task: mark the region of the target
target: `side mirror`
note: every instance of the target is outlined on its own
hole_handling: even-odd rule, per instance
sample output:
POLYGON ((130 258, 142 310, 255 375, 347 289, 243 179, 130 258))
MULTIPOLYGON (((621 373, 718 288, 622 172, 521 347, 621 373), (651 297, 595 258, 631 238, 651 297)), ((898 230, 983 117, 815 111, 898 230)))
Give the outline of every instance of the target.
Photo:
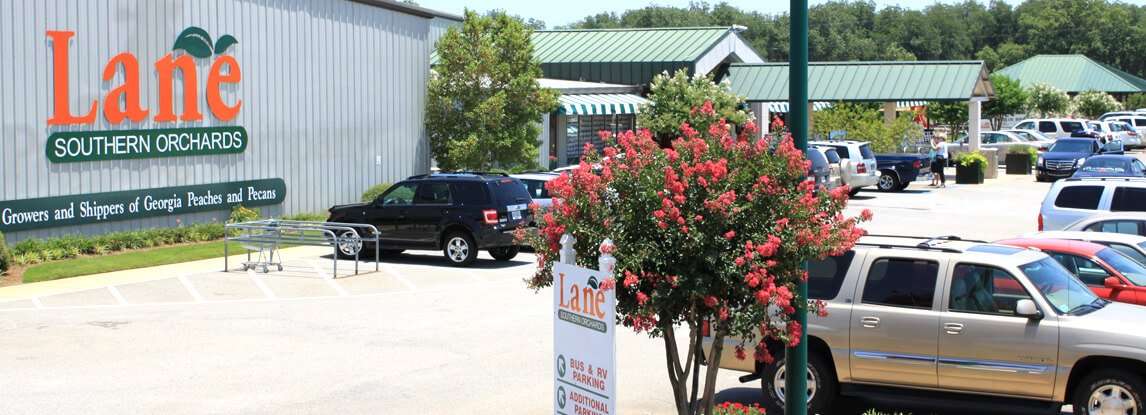
POLYGON ((1028 299, 1022 299, 1016 302, 1016 314, 1022 317, 1026 317, 1030 319, 1037 320, 1042 319, 1043 315, 1032 300, 1028 299))
POLYGON ((1116 277, 1111 276, 1104 279, 1104 287, 1114 290, 1119 290, 1125 288, 1124 284, 1116 277))

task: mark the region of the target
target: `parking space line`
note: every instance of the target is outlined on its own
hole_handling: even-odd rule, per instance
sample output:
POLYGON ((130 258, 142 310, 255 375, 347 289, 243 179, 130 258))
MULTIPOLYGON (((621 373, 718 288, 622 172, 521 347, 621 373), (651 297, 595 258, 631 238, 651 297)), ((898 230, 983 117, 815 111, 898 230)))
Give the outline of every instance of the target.
POLYGON ((339 297, 345 297, 349 295, 347 291, 336 282, 334 278, 323 269, 314 261, 310 259, 305 260, 311 268, 325 281, 327 285, 337 293, 339 297))
POLYGON ((32 296, 31 301, 36 309, 43 309, 44 307, 42 303, 41 302, 39 297, 33 297, 32 296))
POLYGON ((176 277, 188 292, 196 303, 199 303, 204 301, 203 297, 187 278, 186 274, 176 277))
POLYGON ((381 263, 382 268, 386 273, 391 275, 397 279, 403 286, 410 290, 416 290, 417 288, 414 283, 406 278, 399 272, 390 265, 385 263, 381 263))
POLYGON ((248 275, 256 286, 261 290, 266 298, 273 299, 278 298, 265 283, 255 274, 253 270, 248 269, 247 272, 248 275))
POLYGON ((115 285, 110 285, 106 288, 119 305, 127 305, 129 304, 125 298, 115 285))

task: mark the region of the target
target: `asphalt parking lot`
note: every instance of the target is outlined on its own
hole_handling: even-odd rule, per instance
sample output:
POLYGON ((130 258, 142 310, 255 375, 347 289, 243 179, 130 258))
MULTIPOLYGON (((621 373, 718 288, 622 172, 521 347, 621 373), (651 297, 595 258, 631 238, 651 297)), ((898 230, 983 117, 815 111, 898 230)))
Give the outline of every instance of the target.
MULTIPOLYGON (((104 414, 137 413, 543 413, 550 409, 552 330, 549 291, 532 292, 521 281, 532 273, 534 257, 524 253, 508 263, 497 263, 484 253, 474 268, 461 269, 445 266, 439 252, 410 252, 386 261, 377 273, 369 263, 358 276, 344 276, 350 262, 339 263, 340 279, 328 279, 330 259, 323 249, 295 248, 285 251, 285 271, 269 273, 221 272, 222 259, 137 271, 119 276, 102 276, 0 289, 0 414, 76 413, 104 414)), ((902 193, 861 192, 849 206, 854 214, 867 207, 876 213, 869 232, 920 235, 950 235, 992 240, 1035 230, 1038 206, 1049 183, 1035 183, 1032 176, 1002 176, 985 184, 934 189, 919 181, 902 193)), ((672 412, 663 364, 663 341, 621 331, 617 342, 619 414, 658 414, 672 412)), ((721 374, 719 399, 751 402, 759 398, 759 383, 739 384, 734 373, 721 374)))

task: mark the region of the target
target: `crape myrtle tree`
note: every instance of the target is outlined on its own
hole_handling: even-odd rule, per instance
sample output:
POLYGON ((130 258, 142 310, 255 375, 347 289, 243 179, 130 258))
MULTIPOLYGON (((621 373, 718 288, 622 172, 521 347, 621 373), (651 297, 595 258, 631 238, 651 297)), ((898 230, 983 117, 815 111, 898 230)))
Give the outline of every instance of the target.
POLYGON ((1122 105, 1111 95, 1102 91, 1088 90, 1080 93, 1073 98, 1073 109, 1080 115, 1089 119, 1096 119, 1103 114, 1121 109, 1122 105))
POLYGON ((557 91, 540 87, 536 80, 542 75, 539 62, 534 58, 529 29, 518 19, 499 11, 483 16, 467 10, 463 26, 449 29, 438 41, 436 47, 438 61, 428 86, 426 121, 427 133, 434 158, 443 170, 488 170, 495 168, 514 170, 533 168, 537 164, 539 123, 543 115, 557 107, 557 91))
POLYGON ((1069 113, 1071 105, 1071 101, 1068 94, 1057 88, 1044 83, 1037 83, 1028 88, 1028 101, 1027 108, 1041 117, 1049 117, 1069 113))
POLYGON ((681 124, 691 120, 693 128, 704 131, 709 125, 696 123, 703 123, 707 121, 692 116, 698 102, 710 101, 712 109, 718 117, 733 125, 742 125, 752 119, 752 115, 746 111, 747 106, 744 98, 731 92, 729 81, 715 83, 711 76, 701 75, 689 76, 686 69, 681 69, 670 75, 666 72, 659 74, 650 82, 649 103, 638 115, 637 124, 650 131, 658 142, 667 147, 670 142, 678 136, 681 124))
MULTIPOLYGON (((734 353, 737 358, 771 362, 774 358, 768 346, 796 345, 804 328, 789 318, 798 303, 808 299, 796 297, 796 284, 808 277, 801 264, 808 260, 846 253, 864 232, 856 225, 872 216, 866 209, 858 218, 843 215, 849 191, 846 185, 827 192, 805 179, 809 163, 789 135, 758 138, 758 131, 751 120, 734 136, 732 126, 715 111, 713 101, 703 99, 691 109, 668 148, 661 147, 648 129, 611 136, 602 132, 605 148, 599 153, 589 145, 579 167, 563 174, 546 185, 553 199, 552 207, 537 212, 539 232, 526 238, 538 254, 538 272, 527 282, 534 290, 551 286, 562 234, 575 236, 578 265, 592 268, 600 255, 597 248, 605 238, 615 242, 611 254, 617 259, 614 276, 601 285, 616 290, 618 324, 663 340, 667 371, 678 415, 712 413, 717 365, 710 365, 701 373, 701 325, 708 324, 714 346, 707 362, 719 362, 723 353, 734 353), (735 350, 723 350, 724 338, 741 339, 735 350), (677 339, 687 335, 683 350, 677 339), (691 125, 709 125, 702 131, 691 125)), ((825 313, 823 303, 812 303, 812 312, 825 313)))

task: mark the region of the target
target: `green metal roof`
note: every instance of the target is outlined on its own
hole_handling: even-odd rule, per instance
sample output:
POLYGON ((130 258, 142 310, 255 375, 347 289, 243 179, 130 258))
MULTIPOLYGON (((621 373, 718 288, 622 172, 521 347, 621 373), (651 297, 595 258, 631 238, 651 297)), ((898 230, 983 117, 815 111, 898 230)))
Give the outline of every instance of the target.
POLYGON ((1028 87, 1036 83, 1046 83, 1067 92, 1075 93, 1090 90, 1102 91, 1112 93, 1129 93, 1146 91, 1146 79, 1127 73, 1109 65, 1098 62, 1083 55, 1037 55, 996 72, 1018 80, 1023 87, 1028 87))
MULTIPOLYGON (((932 101, 966 101, 973 97, 991 97, 994 93, 982 61, 897 61, 889 62, 809 62, 809 101, 854 101, 881 102, 915 100, 932 101)), ((748 101, 759 102, 788 101, 789 72, 787 63, 766 63, 762 64, 733 64, 728 71, 733 92, 746 97, 748 101)))
POLYGON ((694 71, 696 62, 727 36, 735 34, 729 27, 696 27, 692 28, 650 28, 583 30, 559 30, 534 32, 531 39, 534 47, 534 56, 541 62, 544 75, 549 78, 579 80, 625 84, 645 84, 661 72, 674 72, 680 69, 694 71))

